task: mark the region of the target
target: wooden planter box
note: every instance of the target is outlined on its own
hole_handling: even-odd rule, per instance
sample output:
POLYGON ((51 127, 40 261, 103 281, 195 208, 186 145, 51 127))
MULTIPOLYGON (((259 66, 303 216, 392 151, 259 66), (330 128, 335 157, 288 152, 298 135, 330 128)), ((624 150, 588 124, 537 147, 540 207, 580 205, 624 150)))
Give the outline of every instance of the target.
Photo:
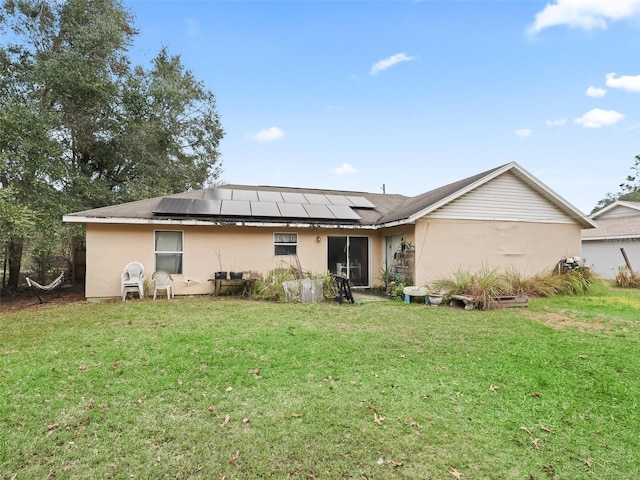
MULTIPOLYGON (((524 307, 528 306, 528 296, 501 296, 499 297, 494 297, 488 308, 496 309, 497 308, 524 307)), ((474 302, 473 297, 462 295, 452 295, 451 297, 450 306, 455 306, 462 307, 466 310, 473 310, 477 308, 481 308, 481 306, 474 302)))

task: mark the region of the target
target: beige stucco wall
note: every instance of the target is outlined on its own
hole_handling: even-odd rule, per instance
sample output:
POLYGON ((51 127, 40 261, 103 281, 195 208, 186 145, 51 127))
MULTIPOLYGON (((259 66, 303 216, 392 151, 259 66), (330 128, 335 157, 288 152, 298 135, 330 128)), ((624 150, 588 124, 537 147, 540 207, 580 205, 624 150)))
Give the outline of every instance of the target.
POLYGON ((561 258, 568 256, 581 256, 581 233, 580 226, 573 224, 512 222, 434 219, 420 219, 415 225, 416 265, 415 283, 419 285, 447 276, 458 269, 477 271, 484 266, 491 268, 505 268, 512 267, 524 275, 531 275, 553 268, 561 258))
POLYGON ((403 235, 406 241, 415 244, 415 261, 414 284, 421 285, 450 274, 460 268, 475 271, 483 267, 514 267, 520 272, 528 275, 547 270, 565 256, 581 256, 581 231, 578 225, 463 220, 421 219, 414 225, 406 225, 392 229, 370 230, 327 229, 321 228, 303 229, 232 226, 220 227, 203 225, 173 226, 91 224, 86 227, 87 260, 86 283, 86 298, 118 297, 120 293, 120 276, 125 265, 133 260, 143 264, 149 277, 154 269, 154 231, 159 230, 180 230, 184 232, 183 275, 174 276, 175 295, 205 294, 212 292, 213 286, 209 280, 216 271, 238 271, 264 274, 276 268, 286 267, 282 257, 274 256, 273 236, 274 232, 294 232, 298 234, 298 255, 301 267, 306 272, 327 273, 327 237, 331 235, 352 235, 369 237, 370 260, 369 279, 371 286, 381 285, 380 271, 385 255, 385 237, 396 234, 403 235))
POLYGON ((298 234, 298 255, 301 267, 305 272, 322 273, 327 272, 327 235, 345 236, 350 234, 370 237, 370 281, 374 284, 379 284, 378 273, 382 259, 382 248, 379 232, 368 230, 347 231, 343 229, 305 229, 253 227, 177 226, 131 225, 87 224, 86 231, 87 263, 85 294, 87 298, 99 298, 116 297, 120 295, 120 279, 122 271, 126 264, 133 261, 142 262, 148 277, 153 273, 155 261, 154 250, 154 231, 159 230, 183 230, 183 275, 174 275, 174 288, 176 295, 204 294, 212 292, 213 284, 208 281, 216 271, 238 271, 264 274, 276 268, 282 268, 288 265, 289 257, 278 257, 274 256, 273 233, 278 232, 294 232, 298 234))

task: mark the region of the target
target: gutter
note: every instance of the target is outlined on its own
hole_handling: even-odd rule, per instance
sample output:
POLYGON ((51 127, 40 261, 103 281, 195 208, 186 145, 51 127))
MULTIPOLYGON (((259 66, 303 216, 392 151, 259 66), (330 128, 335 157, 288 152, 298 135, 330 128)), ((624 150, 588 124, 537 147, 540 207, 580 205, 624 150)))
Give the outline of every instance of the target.
POLYGON ((260 222, 238 221, 220 221, 216 222, 193 219, 160 219, 138 218, 130 218, 92 217, 67 215, 63 217, 63 222, 67 223, 88 224, 107 224, 148 225, 179 225, 202 226, 230 226, 288 228, 310 228, 333 229, 348 229, 375 230, 380 228, 376 225, 341 224, 286 222, 260 222))

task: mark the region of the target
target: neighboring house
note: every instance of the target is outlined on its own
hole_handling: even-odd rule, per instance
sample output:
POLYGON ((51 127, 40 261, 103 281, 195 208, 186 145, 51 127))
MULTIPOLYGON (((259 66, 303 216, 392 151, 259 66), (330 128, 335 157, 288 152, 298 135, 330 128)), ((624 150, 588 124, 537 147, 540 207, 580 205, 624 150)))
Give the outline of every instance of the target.
POLYGON ((240 271, 263 275, 274 269, 292 265, 308 272, 341 274, 350 277, 353 287, 381 286, 383 272, 390 271, 416 285, 423 285, 461 269, 472 271, 485 267, 512 267, 524 274, 532 274, 552 268, 563 257, 581 255, 581 230, 596 226, 591 220, 515 163, 510 163, 413 197, 400 195, 313 189, 228 185, 73 213, 64 217, 64 222, 84 224, 86 228, 86 298, 117 297, 120 293, 120 275, 127 262, 141 261, 149 275, 156 269, 167 269, 174 274, 176 295, 210 293, 214 287, 210 281, 216 271, 240 271))
POLYGON ((640 202, 616 201, 592 215, 591 219, 596 222, 597 228, 582 231, 582 254, 585 260, 585 264, 590 267, 604 279, 614 279, 619 269, 627 265, 620 249, 623 248, 635 272, 640 274, 640 202))

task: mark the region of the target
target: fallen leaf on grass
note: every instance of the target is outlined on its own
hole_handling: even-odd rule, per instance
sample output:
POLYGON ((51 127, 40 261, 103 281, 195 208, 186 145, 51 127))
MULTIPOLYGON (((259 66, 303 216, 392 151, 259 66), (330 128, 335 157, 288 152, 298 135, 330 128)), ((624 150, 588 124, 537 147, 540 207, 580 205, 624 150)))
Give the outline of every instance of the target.
POLYGON ((288 472, 289 476, 293 477, 294 476, 298 473, 302 471, 302 467, 297 467, 297 468, 293 470, 288 472))
POLYGON ((230 386, 226 388, 225 391, 226 392, 231 392, 233 389, 234 388, 230 386))
POLYGON ((539 444, 541 440, 540 438, 533 438, 531 442, 536 448, 540 448, 543 446, 539 444))
POLYGON ((243 418, 242 421, 243 424, 245 424, 249 423, 250 419, 248 418, 243 418))
POLYGON ((51 435, 55 429, 59 427, 59 425, 58 423, 55 423, 47 425, 47 429, 46 434, 47 437, 51 435))
POLYGON ((90 410, 94 408, 94 404, 95 403, 91 402, 85 407, 86 410, 90 410))
POLYGON ((521 426, 520 429, 524 431, 529 434, 529 435, 533 437, 533 435, 531 431, 526 427, 525 426, 521 426))
POLYGON ((386 419, 385 418, 384 416, 378 416, 377 413, 374 412, 374 423, 379 424, 377 425, 382 425, 382 421, 386 419))
POLYGON ((258 368, 247 371, 249 372, 247 373, 250 374, 257 376, 259 375, 260 371, 258 368))
POLYGON ((112 368, 117 368, 119 366, 120 362, 120 360, 117 360, 112 363, 112 368))
POLYGON ((499 388, 499 387, 495 385, 491 385, 490 388, 491 391, 496 392, 499 388))
POLYGON ((396 468, 402 466, 404 462, 390 461, 387 463, 392 467, 396 468))
POLYGON ((210 412, 214 412, 215 411, 215 407, 214 405, 210 405, 208 408, 209 413, 210 412))
POLYGON ((228 424, 230 420, 230 415, 226 415, 221 425, 222 426, 224 426, 228 424))
POLYGON ((240 458, 239 451, 237 451, 236 454, 231 457, 229 461, 230 464, 235 465, 236 463, 240 458))
POLYGON ((295 418, 300 418, 301 416, 302 415, 298 413, 294 413, 290 415, 295 418))
POLYGON ((542 395, 542 393, 538 391, 535 391, 531 393, 531 396, 534 397, 541 397, 542 395))
POLYGON ((455 477, 455 478, 460 479, 461 479, 461 472, 457 471, 457 469, 456 468, 452 468, 449 473, 455 477))
POLYGON ((66 472, 72 471, 74 468, 74 466, 72 465, 66 465, 63 470, 66 472))

